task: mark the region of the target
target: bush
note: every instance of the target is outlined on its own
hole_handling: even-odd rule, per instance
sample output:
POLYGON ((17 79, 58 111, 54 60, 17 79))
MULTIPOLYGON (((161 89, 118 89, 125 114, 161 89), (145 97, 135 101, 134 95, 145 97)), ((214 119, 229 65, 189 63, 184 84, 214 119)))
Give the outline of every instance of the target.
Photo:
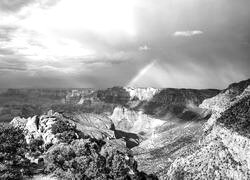
POLYGON ((55 134, 62 133, 66 131, 75 131, 76 127, 72 125, 72 124, 65 120, 58 119, 52 126, 52 133, 55 134))
POLYGON ((61 141, 59 142, 70 143, 74 140, 81 138, 88 138, 88 136, 86 136, 81 132, 76 129, 76 126, 66 120, 60 119, 58 119, 52 126, 52 133, 61 141))
POLYGON ((104 161, 102 157, 98 153, 98 148, 96 148, 97 144, 91 142, 87 139, 81 140, 77 140, 72 142, 71 144, 61 143, 50 148, 45 157, 46 170, 45 171, 49 173, 52 172, 58 177, 62 179, 90 179, 102 177, 100 173, 104 171, 104 161))
POLYGON ((40 138, 36 139, 32 139, 30 143, 29 144, 28 149, 29 147, 30 155, 31 155, 36 158, 40 156, 44 151, 44 146, 43 148, 44 142, 42 138, 38 139, 40 138))
POLYGON ((83 179, 116 179, 120 180, 129 179, 146 179, 146 177, 151 177, 151 179, 157 179, 157 177, 152 175, 149 176, 144 173, 137 170, 137 163, 132 158, 127 156, 125 153, 118 150, 108 150, 103 156, 100 152, 102 147, 93 139, 82 139, 73 141, 69 144, 65 143, 62 143, 55 145, 49 149, 45 157, 45 173, 52 173, 61 179, 74 179, 78 180, 83 179), (131 169, 136 174, 130 174, 131 169))
POLYGON ((55 175, 61 179, 98 179, 102 180, 103 179, 140 179, 147 177, 145 173, 137 171, 137 164, 129 154, 127 149, 122 147, 122 148, 113 143, 108 143, 112 141, 105 142, 101 140, 97 140, 88 136, 81 135, 79 131, 75 130, 77 128, 67 121, 62 120, 58 120, 52 127, 52 131, 61 141, 61 143, 52 146, 47 152, 44 159, 46 170, 45 168, 45 173, 51 173, 55 175), (131 171, 135 172, 135 174, 130 174, 131 171))
POLYGON ((23 136, 22 130, 12 127, 2 127, 4 126, 0 127, 0 143, 1 141, 0 148, 0 179, 22 179, 22 177, 27 175, 31 175, 30 166, 30 162, 24 155, 27 151, 27 146, 24 135, 23 136))

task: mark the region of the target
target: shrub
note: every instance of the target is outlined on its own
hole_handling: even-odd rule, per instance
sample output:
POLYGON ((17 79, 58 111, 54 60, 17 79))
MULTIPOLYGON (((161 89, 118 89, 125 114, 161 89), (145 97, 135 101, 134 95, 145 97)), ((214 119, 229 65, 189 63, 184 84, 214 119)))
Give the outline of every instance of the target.
POLYGON ((52 131, 61 141, 61 143, 52 146, 47 152, 44 159, 46 170, 45 168, 45 173, 52 173, 61 179, 74 179, 78 180, 83 179, 116 179, 120 180, 125 179, 140 179, 146 178, 145 173, 137 171, 137 164, 129 154, 127 149, 123 147, 116 146, 116 143, 108 143, 112 141, 103 142, 105 141, 95 139, 88 136, 78 135, 81 133, 77 131, 75 126, 73 126, 67 121, 62 120, 58 120, 52 127, 52 131), (134 175, 130 174, 131 170, 136 173, 134 175), (76 135, 77 137, 73 136, 76 135))
MULTIPOLYGON (((142 179, 148 177, 146 174, 137 170, 137 163, 133 159, 128 157, 125 153, 117 150, 109 150, 103 155, 100 153, 101 147, 97 142, 91 139, 81 139, 70 142, 70 144, 62 143, 55 145, 49 149, 45 157, 45 173, 52 173, 61 179, 101 179, 116 179, 120 180, 127 179, 142 179), (130 174, 131 169, 136 174, 130 174)), ((155 177, 151 179, 158 179, 154 176, 150 174, 150 177, 155 177)))
POLYGON ((76 129, 75 126, 72 125, 72 124, 65 120, 58 119, 52 126, 52 133, 55 134, 62 133, 66 131, 72 131, 72 130, 74 131, 76 129))
POLYGON ((39 139, 32 139, 28 146, 30 153, 30 155, 36 158, 40 156, 44 151, 45 150, 43 146, 44 144, 44 142, 42 138, 37 138, 39 139))
POLYGON ((23 176, 27 175, 31 175, 30 166, 30 162, 24 155, 27 151, 27 146, 24 135, 23 136, 22 130, 12 127, 2 127, 4 126, 0 127, 0 143, 1 141, 0 148, 0 179, 22 179, 23 176))
POLYGON ((55 134, 58 139, 62 142, 69 143, 78 138, 83 136, 83 133, 79 132, 74 125, 65 120, 63 120, 59 119, 57 122, 52 125, 52 133, 55 134))

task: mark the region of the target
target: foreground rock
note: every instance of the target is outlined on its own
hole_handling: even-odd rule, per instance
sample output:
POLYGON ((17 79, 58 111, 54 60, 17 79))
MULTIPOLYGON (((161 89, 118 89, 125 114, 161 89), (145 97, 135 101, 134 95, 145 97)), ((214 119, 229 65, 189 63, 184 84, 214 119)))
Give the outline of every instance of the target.
POLYGON ((75 123, 77 127, 77 129, 83 132, 88 135, 97 139, 107 139, 105 138, 111 139, 115 138, 114 132, 115 128, 114 124, 111 119, 106 116, 106 115, 90 113, 83 113, 77 112, 67 116, 67 119, 73 123, 75 123))
POLYGON ((19 131, 23 131, 23 142, 26 137, 27 145, 25 155, 32 163, 33 167, 31 175, 36 174, 35 178, 42 177, 60 179, 142 179, 159 179, 154 175, 149 175, 137 169, 137 163, 134 158, 132 152, 127 147, 126 141, 122 139, 108 138, 108 137, 97 139, 95 131, 99 134, 101 129, 105 132, 105 128, 109 130, 115 130, 112 122, 109 118, 91 114, 75 114, 71 117, 67 118, 61 114, 50 111, 45 115, 32 117, 27 119, 15 118, 11 124, 16 127, 19 131), (79 124, 78 129, 75 123, 79 124))
POLYGON ((37 116, 30 117, 25 120, 24 118, 17 117, 13 119, 10 124, 11 124, 15 127, 19 127, 22 128, 25 134, 26 141, 28 144, 34 139, 42 139, 45 144, 53 144, 57 143, 58 140, 52 132, 52 126, 57 120, 63 116, 58 113, 54 113, 51 111, 49 111, 47 115, 43 115, 39 117, 37 116))
POLYGON ((67 120, 73 124, 77 127, 77 129, 94 138, 99 139, 106 139, 106 138, 110 139, 115 138, 114 131, 114 126, 112 120, 107 117, 103 115, 99 115, 87 113, 75 113, 67 117, 63 115, 53 111, 49 111, 46 115, 41 115, 40 117, 36 116, 25 119, 26 118, 15 117, 11 123, 13 126, 18 127, 24 130, 27 143, 29 144, 32 139, 42 139, 45 144, 54 144, 58 142, 58 140, 52 132, 52 125, 56 123, 59 120, 67 120))

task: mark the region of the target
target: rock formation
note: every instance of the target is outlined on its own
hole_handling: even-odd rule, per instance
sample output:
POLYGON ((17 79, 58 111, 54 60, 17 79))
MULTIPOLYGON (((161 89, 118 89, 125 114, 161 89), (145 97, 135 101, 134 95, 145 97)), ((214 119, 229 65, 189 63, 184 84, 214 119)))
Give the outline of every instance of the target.
POLYGON ((145 114, 141 111, 136 111, 130 110, 124 107, 120 107, 120 106, 114 109, 113 113, 110 117, 113 121, 115 125, 116 129, 124 130, 129 132, 138 133, 144 133, 142 134, 152 133, 156 127, 160 126, 166 122, 161 120, 153 118, 148 115, 145 114))
MULTIPOLYGON (((151 100, 144 105, 144 111, 145 113, 155 115, 159 117, 163 117, 168 114, 172 114, 176 116, 182 116, 185 111, 191 107, 197 107, 204 99, 212 97, 218 94, 220 92, 217 90, 209 89, 205 90, 185 89, 180 89, 166 88, 168 89, 163 89, 156 94, 151 100)), ((189 120, 190 118, 185 119, 184 117, 185 120, 189 120)))
POLYGON ((76 124, 78 130, 82 131, 83 132, 88 135, 97 139, 103 139, 107 138, 110 139, 115 138, 114 132, 115 128, 114 124, 110 118, 109 118, 105 115, 90 113, 74 113, 66 118, 70 120, 70 121, 76 124))
POLYGON ((100 115, 88 113, 75 113, 68 117, 58 113, 57 112, 53 113, 53 111, 49 111, 46 115, 41 115, 40 117, 36 116, 28 118, 27 119, 18 117, 14 118, 11 124, 16 127, 19 127, 23 129, 26 135, 26 140, 28 145, 32 139, 42 138, 45 144, 54 144, 57 142, 57 138, 55 136, 52 132, 52 126, 57 120, 64 119, 76 125, 77 129, 81 131, 85 134, 97 139, 106 139, 106 138, 110 139, 115 138, 114 131, 114 125, 111 119, 104 115, 100 115))
POLYGON ((100 153, 104 156, 107 151, 120 150, 121 152, 128 147, 133 152, 138 163, 138 169, 150 173, 157 173, 160 179, 250 179, 250 157, 249 153, 250 149, 250 112, 249 108, 250 102, 250 80, 232 84, 229 87, 222 91, 210 89, 205 90, 183 89, 177 89, 169 88, 165 89, 117 87, 94 91, 95 90, 85 91, 78 90, 74 91, 67 91, 65 104, 74 110, 75 106, 80 107, 89 108, 90 111, 85 111, 80 108, 72 112, 56 113, 51 111, 44 115, 40 115, 27 118, 23 118, 17 117, 12 120, 11 124, 24 130, 28 144, 34 139, 41 139, 47 144, 58 144, 58 139, 51 131, 53 124, 59 120, 66 120, 73 124, 78 130, 89 136, 99 140, 104 140, 106 143, 100 153), (99 113, 93 112, 97 107, 101 109, 99 113))
POLYGON ((206 125, 204 130, 205 132, 203 139, 200 141, 198 150, 182 158, 177 158, 171 166, 167 174, 168 179, 243 179, 250 179, 250 158, 249 153, 250 145, 249 132, 250 110, 250 105, 249 80, 247 80, 229 86, 229 87, 213 98, 204 101, 199 107, 210 109, 212 114, 206 125))
POLYGON ((160 91, 160 89, 150 88, 137 88, 129 87, 125 87, 125 89, 130 95, 130 99, 132 100, 137 99, 141 101, 148 101, 152 98, 153 98, 154 95, 160 91))
POLYGON ((30 117, 25 120, 24 118, 19 118, 19 117, 12 119, 14 120, 10 123, 15 127, 19 127, 23 129, 24 131, 26 140, 28 144, 34 139, 42 139, 45 144, 54 144, 58 141, 54 134, 52 132, 52 126, 57 120, 58 119, 63 117, 61 115, 57 113, 53 113, 52 111, 49 111, 48 114, 44 115, 39 116, 41 117, 36 116, 30 117))

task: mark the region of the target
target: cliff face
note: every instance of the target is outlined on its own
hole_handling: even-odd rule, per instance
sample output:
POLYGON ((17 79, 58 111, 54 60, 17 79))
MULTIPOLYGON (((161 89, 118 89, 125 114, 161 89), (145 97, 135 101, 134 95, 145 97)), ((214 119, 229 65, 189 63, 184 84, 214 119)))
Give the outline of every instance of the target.
POLYGON ((249 130, 250 112, 250 101, 249 80, 238 83, 235 83, 223 91, 218 95, 210 99, 204 101, 200 106, 200 107, 208 109, 212 112, 212 115, 206 124, 204 129, 205 133, 203 139, 200 141, 198 150, 185 156, 186 157, 176 159, 170 168, 167 174, 168 179, 250 179, 250 158, 249 154, 250 148, 249 130))
POLYGON ((218 112, 220 113, 224 111, 231 105, 243 96, 244 96, 249 93, 250 87, 250 79, 248 80, 242 81, 238 83, 234 83, 230 85, 216 96, 204 100, 200 106, 200 108, 212 110, 214 112, 218 112))
POLYGON ((146 113, 149 114, 154 114, 161 117, 162 116, 166 115, 167 113, 171 113, 178 116, 178 115, 182 115, 182 114, 187 108, 188 107, 198 107, 198 106, 204 99, 212 97, 219 93, 219 90, 204 90, 184 89, 174 89, 170 88, 168 89, 164 89, 162 90, 153 97, 149 102, 145 104, 144 108, 146 113))
POLYGON ((161 89, 149 88, 139 88, 125 87, 125 89, 128 93, 129 91, 130 96, 130 100, 137 99, 141 101, 148 101, 153 98, 154 95, 157 94, 160 90, 161 89))
POLYGON ((116 104, 125 105, 129 102, 130 98, 130 94, 122 87, 112 87, 114 88, 109 88, 105 90, 101 90, 97 91, 97 96, 100 100, 105 102, 108 103, 112 103, 116 104))
POLYGON ((144 134, 152 133, 156 127, 160 126, 166 122, 162 120, 153 118, 148 115, 145 114, 141 111, 136 111, 130 110, 124 107, 116 107, 110 117, 113 121, 115 125, 116 128, 119 129, 135 133, 139 133, 144 134))

